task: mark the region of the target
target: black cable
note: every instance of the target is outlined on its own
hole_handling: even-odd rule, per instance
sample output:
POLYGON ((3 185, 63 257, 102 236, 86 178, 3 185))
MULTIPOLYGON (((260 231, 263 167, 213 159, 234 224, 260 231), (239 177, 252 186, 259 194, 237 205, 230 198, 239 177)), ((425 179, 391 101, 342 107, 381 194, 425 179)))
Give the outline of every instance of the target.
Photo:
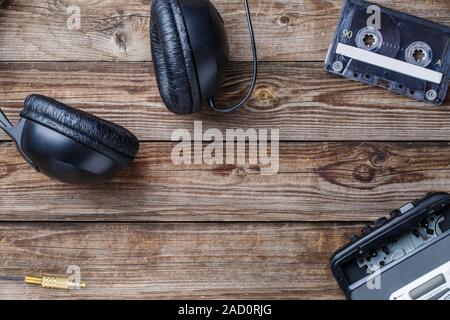
POLYGON ((0 275, 0 281, 18 281, 22 282, 24 281, 24 277, 16 276, 4 276, 0 275))
POLYGON ((253 79, 247 94, 241 101, 241 102, 234 106, 226 109, 217 108, 217 107, 213 98, 208 101, 208 104, 210 108, 217 112, 225 113, 229 113, 237 110, 244 106, 251 97, 256 85, 257 77, 258 61, 256 43, 253 27, 251 15, 248 0, 244 0, 244 5, 247 17, 249 33, 250 38, 252 43, 253 65, 253 79))

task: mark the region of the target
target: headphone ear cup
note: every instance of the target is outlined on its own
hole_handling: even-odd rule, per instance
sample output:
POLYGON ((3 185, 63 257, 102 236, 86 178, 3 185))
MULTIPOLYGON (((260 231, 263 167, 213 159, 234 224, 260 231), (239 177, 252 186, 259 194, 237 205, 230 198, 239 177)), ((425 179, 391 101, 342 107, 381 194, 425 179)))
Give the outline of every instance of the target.
POLYGON ((150 33, 152 49, 152 56, 159 90, 162 98, 167 108, 174 113, 182 115, 196 112, 200 109, 202 102, 199 83, 192 51, 181 8, 177 0, 154 0, 152 4, 150 33))
POLYGON ((106 148, 114 151, 131 158, 135 157, 139 148, 139 141, 131 132, 124 128, 111 122, 101 119, 83 111, 75 109, 53 99, 39 95, 31 95, 26 98, 24 105, 24 109, 21 113, 21 117, 35 122, 45 126, 95 150, 101 152, 106 148))

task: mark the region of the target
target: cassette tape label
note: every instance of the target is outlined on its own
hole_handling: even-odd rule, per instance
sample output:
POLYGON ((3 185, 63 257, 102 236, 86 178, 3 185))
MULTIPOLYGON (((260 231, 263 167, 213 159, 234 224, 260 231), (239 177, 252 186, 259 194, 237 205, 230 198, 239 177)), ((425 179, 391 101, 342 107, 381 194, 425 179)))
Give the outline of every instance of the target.
POLYGON ((405 62, 391 58, 368 51, 340 43, 339 43, 337 47, 336 53, 352 59, 367 63, 374 66, 380 67, 419 79, 439 84, 442 82, 443 74, 435 71, 414 65, 411 65, 405 62))
POLYGON ((442 104, 448 91, 450 64, 450 27, 441 25, 419 18, 392 10, 361 0, 346 0, 343 8, 334 39, 330 47, 325 64, 325 69, 330 72, 350 79, 359 81, 370 85, 379 86, 415 99, 432 103, 438 105, 442 104))

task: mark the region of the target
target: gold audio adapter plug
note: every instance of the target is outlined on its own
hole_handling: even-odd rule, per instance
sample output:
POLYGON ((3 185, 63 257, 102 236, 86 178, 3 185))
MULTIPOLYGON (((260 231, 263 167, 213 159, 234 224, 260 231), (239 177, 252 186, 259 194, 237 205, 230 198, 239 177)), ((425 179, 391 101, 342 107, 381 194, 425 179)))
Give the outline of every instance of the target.
POLYGON ((25 276, 25 283, 29 284, 38 285, 44 288, 53 289, 78 289, 86 287, 86 283, 81 281, 80 283, 70 280, 66 277, 46 276, 36 277, 38 276, 25 276))

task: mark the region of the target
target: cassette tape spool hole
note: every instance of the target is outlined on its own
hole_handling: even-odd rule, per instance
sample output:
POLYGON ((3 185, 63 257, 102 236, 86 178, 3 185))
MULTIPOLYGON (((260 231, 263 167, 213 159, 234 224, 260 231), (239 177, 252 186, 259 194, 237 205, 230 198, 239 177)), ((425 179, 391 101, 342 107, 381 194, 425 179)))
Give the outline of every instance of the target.
POLYGON ((433 52, 431 48, 427 43, 419 41, 413 43, 406 49, 405 53, 405 57, 407 62, 413 64, 423 67, 428 67, 433 59, 433 52))
POLYGON ((358 48, 373 51, 380 49, 383 43, 383 37, 380 31, 372 27, 365 27, 359 31, 356 37, 356 44, 358 48))
POLYGON ((427 59, 427 55, 425 51, 423 49, 419 48, 420 49, 417 49, 412 53, 414 58, 417 62, 422 62, 427 59))
POLYGON ((366 47, 371 48, 375 46, 378 41, 376 36, 372 33, 365 33, 363 36, 362 40, 366 47))

